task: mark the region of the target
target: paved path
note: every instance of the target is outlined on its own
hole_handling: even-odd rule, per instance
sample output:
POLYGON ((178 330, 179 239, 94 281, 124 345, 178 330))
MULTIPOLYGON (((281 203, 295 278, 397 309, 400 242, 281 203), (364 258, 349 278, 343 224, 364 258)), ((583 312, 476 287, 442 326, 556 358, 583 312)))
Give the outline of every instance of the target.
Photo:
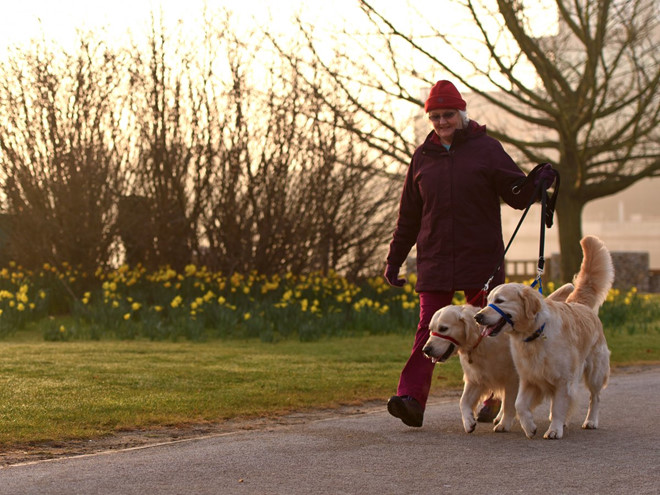
MULTIPOLYGON (((526 439, 518 425, 508 434, 495 434, 483 423, 469 436, 461 430, 457 398, 437 399, 430 403, 423 429, 411 429, 387 415, 384 407, 363 414, 259 431, 247 431, 124 451, 10 466, 0 469, 0 494, 86 494, 388 494, 448 493, 453 494, 617 494, 660 494, 660 366, 635 372, 615 374, 603 395, 600 430, 584 431, 579 427, 586 410, 586 399, 578 409, 563 440, 526 439)), ((547 426, 547 405, 537 409, 536 420, 541 433, 547 426)))

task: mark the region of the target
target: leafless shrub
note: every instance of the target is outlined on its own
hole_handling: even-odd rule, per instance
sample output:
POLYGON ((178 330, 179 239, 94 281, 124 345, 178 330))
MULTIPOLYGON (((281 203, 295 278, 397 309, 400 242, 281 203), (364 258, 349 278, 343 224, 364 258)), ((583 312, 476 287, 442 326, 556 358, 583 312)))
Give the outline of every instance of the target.
POLYGON ((122 56, 109 50, 103 43, 88 35, 80 36, 77 53, 70 54, 55 50, 44 42, 33 44, 32 50, 18 51, 1 68, 3 76, 0 80, 0 181, 3 195, 2 200, 10 233, 8 256, 29 267, 46 262, 57 263, 64 261, 86 267, 94 267, 105 264, 109 258, 114 235, 113 219, 116 214, 116 196, 126 178, 119 173, 127 157, 128 138, 121 133, 123 109, 116 106, 116 93, 121 85, 125 66, 122 56))
POLYGON ((2 69, 0 88, 0 175, 4 213, 0 225, 9 236, 2 262, 12 258, 26 266, 63 261, 91 268, 122 258, 114 249, 120 238, 125 262, 153 267, 168 265, 180 269, 192 260, 226 272, 273 273, 340 270, 355 277, 381 263, 375 255, 389 235, 391 212, 397 196, 391 181, 374 172, 379 157, 345 128, 351 117, 340 104, 329 104, 296 66, 275 60, 266 65, 244 41, 251 34, 232 34, 231 18, 221 13, 207 19, 202 37, 180 44, 178 32, 168 32, 154 14, 146 50, 137 42, 129 48, 113 50, 87 33, 81 34, 77 53, 69 54, 40 41, 29 50, 16 51, 2 69))

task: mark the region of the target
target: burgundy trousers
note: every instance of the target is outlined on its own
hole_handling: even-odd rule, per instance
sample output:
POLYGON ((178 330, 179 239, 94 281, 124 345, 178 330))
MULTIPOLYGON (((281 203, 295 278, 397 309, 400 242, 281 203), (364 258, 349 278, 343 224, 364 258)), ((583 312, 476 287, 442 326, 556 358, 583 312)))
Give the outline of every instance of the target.
MULTIPOLYGON (((416 399, 425 408, 431 386, 434 363, 423 354, 422 350, 429 337, 429 324, 435 312, 442 308, 451 304, 454 295, 453 291, 428 291, 419 293, 420 307, 420 316, 414 343, 411 354, 401 373, 397 389, 397 396, 410 396, 416 399)), ((482 289, 464 290, 466 300, 477 306, 481 306, 483 302, 480 296, 475 302, 473 300, 482 289)))

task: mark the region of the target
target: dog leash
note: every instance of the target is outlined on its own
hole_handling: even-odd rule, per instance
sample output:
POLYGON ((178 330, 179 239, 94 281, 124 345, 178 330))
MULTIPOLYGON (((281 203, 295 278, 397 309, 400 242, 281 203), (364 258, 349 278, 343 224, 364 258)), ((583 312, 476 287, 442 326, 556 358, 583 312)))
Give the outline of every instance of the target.
POLYGON ((537 275, 530 287, 535 287, 538 282, 538 289, 539 293, 543 294, 542 285, 542 280, 541 278, 544 272, 544 265, 545 261, 544 256, 545 232, 545 222, 544 220, 546 212, 547 192, 544 186, 545 186, 544 181, 541 181, 541 194, 542 198, 541 203, 542 212, 541 219, 539 253, 537 268, 537 275))
POLYGON ((545 261, 544 257, 545 235, 545 227, 551 228, 553 224, 554 208, 555 210, 557 196, 560 184, 560 178, 559 173, 555 171, 556 172, 555 185, 555 189, 552 197, 548 200, 547 191, 544 181, 540 181, 541 189, 541 206, 542 210, 540 232, 539 255, 537 267, 537 276, 531 286, 533 287, 538 283, 539 287, 538 290, 542 295, 542 282, 541 277, 544 272, 544 265, 545 261))
MULTIPOLYGON (((526 208, 523 213, 504 251, 500 261, 483 287, 468 303, 472 305, 481 297, 481 308, 485 305, 486 298, 490 284, 500 269, 505 259, 506 255, 526 216, 539 194, 541 195, 541 208, 542 206, 539 257, 537 267, 537 276, 532 285, 533 288, 538 282, 540 291, 542 292, 541 283, 541 278, 544 268, 544 261, 545 227, 551 228, 553 224, 553 220, 555 207, 560 184, 560 173, 556 171, 554 194, 548 199, 545 185, 545 181, 541 180, 537 185, 526 208)), ((519 190, 524 186, 525 182, 533 178, 540 169, 549 163, 545 162, 537 165, 519 186, 513 186, 519 190)))

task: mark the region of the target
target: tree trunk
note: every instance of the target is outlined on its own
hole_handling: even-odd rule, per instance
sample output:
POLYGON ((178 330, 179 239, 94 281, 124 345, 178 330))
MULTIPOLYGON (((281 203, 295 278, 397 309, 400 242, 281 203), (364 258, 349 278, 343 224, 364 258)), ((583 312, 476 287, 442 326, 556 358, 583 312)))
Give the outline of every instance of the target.
POLYGON ((559 236, 560 251, 561 253, 560 274, 562 283, 570 282, 575 274, 579 271, 582 259, 582 250, 579 242, 582 238, 581 218, 584 205, 583 201, 575 198, 565 193, 564 195, 559 195, 556 207, 556 217, 559 236))

